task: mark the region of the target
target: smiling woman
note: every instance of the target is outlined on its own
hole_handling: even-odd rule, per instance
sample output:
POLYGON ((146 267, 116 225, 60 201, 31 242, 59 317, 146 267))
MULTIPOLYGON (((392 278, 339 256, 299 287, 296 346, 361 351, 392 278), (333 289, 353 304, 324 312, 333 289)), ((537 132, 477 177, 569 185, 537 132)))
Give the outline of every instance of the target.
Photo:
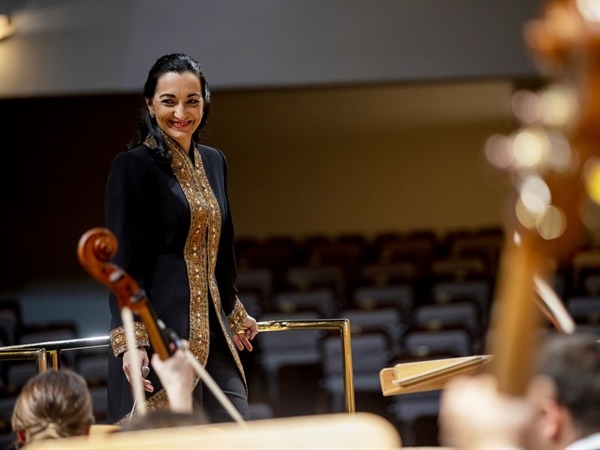
MULTIPOLYGON (((141 114, 138 138, 127 151, 116 156, 109 174, 105 198, 106 226, 117 236, 119 249, 114 262, 135 278, 140 287, 144 289, 159 318, 182 338, 187 339, 191 350, 243 416, 247 418, 248 411, 246 382, 238 351, 253 349, 250 341, 258 332, 256 322, 246 311, 236 294, 236 270, 233 248, 234 233, 227 194, 227 168, 225 156, 217 149, 198 144, 199 135, 208 115, 210 96, 208 85, 197 62, 185 54, 171 54, 159 58, 150 70, 144 89, 145 106, 141 114)), ((130 385, 132 373, 140 373, 130 365, 134 359, 147 366, 152 352, 144 325, 140 322, 134 323, 138 359, 127 352, 117 299, 110 297, 112 320, 110 336, 113 356, 109 360, 108 422, 119 422, 129 414, 133 404, 130 385)), ((197 380, 193 396, 214 423, 232 420, 209 391, 197 380)), ((167 404, 167 396, 156 375, 151 372, 144 383, 149 411, 167 404)))
POLYGON ((193 134, 202 121, 204 101, 202 97, 200 80, 195 74, 188 72, 181 73, 171 72, 163 75, 158 81, 155 96, 151 99, 146 99, 151 118, 156 118, 157 124, 167 135, 178 143, 181 147, 189 152, 193 134))

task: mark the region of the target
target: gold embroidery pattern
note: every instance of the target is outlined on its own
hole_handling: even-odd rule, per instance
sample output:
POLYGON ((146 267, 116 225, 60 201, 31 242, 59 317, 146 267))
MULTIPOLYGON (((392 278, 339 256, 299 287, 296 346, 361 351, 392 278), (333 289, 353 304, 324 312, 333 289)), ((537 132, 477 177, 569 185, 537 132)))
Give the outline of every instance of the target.
MULTIPOLYGON (((146 405, 147 413, 158 409, 163 408, 168 405, 168 397, 165 389, 163 388, 155 394, 150 398, 145 401, 146 405)), ((129 422, 130 420, 130 414, 127 414, 117 422, 114 424, 121 426, 129 422)), ((132 417, 136 417, 137 413, 134 409, 132 417)))
POLYGON ((195 161, 197 161, 197 172, 203 193, 210 205, 211 211, 218 213, 218 221, 211 221, 209 225, 208 242, 209 259, 208 262, 209 288, 217 313, 217 317, 231 353, 242 377, 243 381, 247 388, 245 373, 237 349, 220 313, 222 306, 218 286, 216 280, 215 272, 218 253, 221 225, 221 220, 219 204, 208 182, 199 151, 195 147, 195 161))
MULTIPOLYGON (((112 329, 109 334, 110 338, 110 342, 115 358, 127 350, 126 341, 126 334, 123 326, 112 329)), ((149 347, 150 344, 148 335, 145 326, 142 322, 134 322, 134 330, 136 346, 139 347, 149 347)))
POLYGON ((243 305, 240 300, 236 296, 236 302, 233 310, 227 318, 231 329, 235 334, 243 329, 243 323, 246 318, 247 313, 243 305))
MULTIPOLYGON (((190 227, 184 251, 184 256, 188 273, 190 297, 190 349, 202 365, 206 365, 208 357, 210 334, 208 312, 209 290, 217 312, 222 309, 215 271, 219 245, 222 218, 219 205, 207 178, 200 153, 197 148, 194 148, 194 164, 180 145, 164 134, 171 157, 171 166, 190 207, 190 227)), ((246 382, 242 364, 235 346, 220 313, 217 316, 233 357, 245 383, 246 382)))
MULTIPOLYGON (((190 227, 184 250, 184 254, 188 275, 190 298, 190 332, 189 341, 190 349, 203 366, 207 363, 209 347, 208 343, 209 331, 208 288, 207 234, 209 227, 220 226, 220 211, 212 209, 202 191, 194 165, 184 150, 170 139, 164 138, 171 154, 171 163, 173 171, 189 204, 190 216, 190 227), (218 225, 213 224, 218 221, 218 225)), ((196 161, 200 158, 199 154, 195 154, 196 161)))

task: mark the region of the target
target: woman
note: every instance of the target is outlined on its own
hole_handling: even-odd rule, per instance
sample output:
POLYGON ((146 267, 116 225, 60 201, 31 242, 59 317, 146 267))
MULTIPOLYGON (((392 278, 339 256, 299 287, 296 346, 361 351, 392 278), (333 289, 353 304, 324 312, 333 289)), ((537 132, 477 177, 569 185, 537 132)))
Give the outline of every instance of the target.
MULTIPOLYGON (((150 300, 158 316, 181 337, 188 340, 191 351, 205 367, 242 415, 247 418, 247 386, 238 350, 253 350, 250 342, 258 332, 256 320, 248 315, 235 293, 236 268, 233 250, 233 225, 227 197, 227 167, 225 157, 219 150, 198 144, 199 134, 207 118, 210 100, 209 88, 198 63, 185 54, 171 54, 160 57, 151 68, 144 87, 145 106, 141 115, 139 136, 135 144, 115 158, 108 179, 105 201, 106 225, 117 237, 120 246, 114 262, 135 278, 150 300)), ((110 334, 113 357, 109 360, 108 422, 118 422, 131 411, 133 402, 130 389, 131 357, 126 350, 124 332, 116 299, 111 295, 112 330, 110 334)), ((230 421, 230 417, 200 381, 194 390, 194 396, 213 422, 230 421)), ((167 404, 167 395, 152 372, 144 383, 147 393, 147 407, 151 410, 167 404)), ((135 331, 138 350, 142 365, 148 366, 150 348, 147 334, 142 322, 135 322, 135 331)))
POLYGON ((17 447, 21 447, 37 441, 66 437, 87 435, 94 420, 91 397, 84 379, 79 375, 69 370, 55 371, 51 370, 35 376, 26 383, 18 397, 12 414, 12 427, 17 435, 17 447))

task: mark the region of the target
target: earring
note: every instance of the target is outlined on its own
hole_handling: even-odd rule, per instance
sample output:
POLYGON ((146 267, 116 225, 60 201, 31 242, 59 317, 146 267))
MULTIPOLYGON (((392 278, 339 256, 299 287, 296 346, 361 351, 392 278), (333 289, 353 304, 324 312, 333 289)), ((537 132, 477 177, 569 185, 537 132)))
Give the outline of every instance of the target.
POLYGON ((151 118, 154 118, 155 115, 154 112, 150 111, 150 113, 149 113, 151 118))

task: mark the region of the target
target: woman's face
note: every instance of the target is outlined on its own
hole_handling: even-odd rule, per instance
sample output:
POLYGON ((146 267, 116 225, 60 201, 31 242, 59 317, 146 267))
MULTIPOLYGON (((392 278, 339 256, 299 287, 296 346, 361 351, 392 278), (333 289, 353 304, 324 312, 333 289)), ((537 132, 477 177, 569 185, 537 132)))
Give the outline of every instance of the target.
POLYGON ((159 127, 170 137, 179 143, 185 150, 189 150, 192 136, 200 124, 203 114, 203 100, 199 77, 191 72, 178 73, 174 72, 169 72, 159 77, 154 96, 151 100, 146 101, 151 114, 155 115, 159 127))

